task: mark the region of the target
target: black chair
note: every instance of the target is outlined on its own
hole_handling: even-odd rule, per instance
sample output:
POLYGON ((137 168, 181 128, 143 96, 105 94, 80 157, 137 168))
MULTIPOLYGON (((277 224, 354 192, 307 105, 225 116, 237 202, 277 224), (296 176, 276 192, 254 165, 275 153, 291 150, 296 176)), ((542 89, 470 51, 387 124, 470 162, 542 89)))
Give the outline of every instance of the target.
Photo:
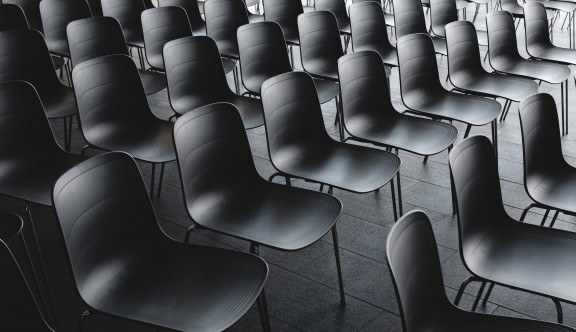
MULTIPOLYGON (((240 57, 242 82, 248 93, 256 96, 260 95, 261 86, 265 80, 282 73, 291 72, 292 70, 281 28, 276 22, 260 22, 258 23, 251 23, 238 28, 237 34, 240 57)), ((321 104, 334 99, 339 93, 339 88, 337 84, 328 80, 314 79, 321 104)))
MULTIPOLYGON (((78 20, 68 24, 67 30, 68 42, 69 42, 72 67, 84 61, 101 56, 115 54, 120 54, 129 55, 129 51, 120 26, 117 20, 111 17, 104 16, 78 20)), ((166 80, 164 75, 146 70, 138 69, 146 94, 152 94, 158 92, 166 87, 166 80)))
MULTIPOLYGON (((463 263, 472 276, 462 283, 455 300, 457 306, 465 289, 470 282, 477 281, 483 282, 472 310, 478 306, 486 281, 550 298, 555 302, 559 323, 563 320, 561 301, 576 304, 576 292, 572 286, 576 280, 576 263, 573 259, 573 253, 576 249, 576 238, 572 232, 564 231, 518 222, 508 215, 503 204, 496 157, 488 139, 482 136, 475 136, 463 141, 452 150, 450 157, 450 166, 458 203, 458 219, 460 242, 460 253, 463 263)), ((484 305, 492 290, 491 285, 484 299, 484 305)))
POLYGON ((212 39, 206 36, 188 37, 168 42, 164 48, 164 58, 166 66, 166 72, 168 83, 168 94, 171 106, 177 117, 196 108, 206 105, 219 102, 226 102, 235 105, 240 114, 246 129, 260 126, 264 124, 261 101, 257 99, 238 95, 231 91, 225 76, 217 47, 212 39))
POLYGON ((343 207, 338 199, 326 194, 272 183, 262 179, 256 170, 243 124, 234 106, 226 103, 217 103, 193 110, 176 121, 174 129, 174 140, 176 148, 183 193, 188 214, 195 225, 242 239, 250 242, 250 252, 259 255, 260 245, 286 251, 302 249, 318 241, 327 233, 331 231, 332 235, 341 299, 341 303, 345 305, 345 295, 342 281, 336 223, 343 207), (205 198, 209 197, 220 197, 208 204, 205 198))
POLYGON ((467 21, 458 21, 446 25, 446 32, 448 51, 448 76, 451 83, 457 91, 495 98, 500 97, 506 99, 503 111, 501 115, 501 121, 505 118, 511 106, 512 102, 520 102, 538 91, 538 85, 530 79, 501 74, 496 72, 489 73, 483 67, 477 40, 476 30, 473 24, 467 21))
MULTIPOLYGON (((427 34, 427 28, 422 5, 420 0, 393 0, 394 6, 395 28, 397 40, 405 36, 418 33, 427 34)), ((445 39, 437 37, 431 36, 431 39, 433 43, 435 52, 443 56, 447 54, 447 48, 445 39)))
POLYGON ((125 55, 109 55, 84 61, 73 68, 73 77, 77 83, 74 87, 77 99, 82 134, 87 144, 82 150, 83 155, 88 148, 94 148, 111 151, 124 151, 130 154, 135 158, 152 164, 150 196, 154 194, 156 164, 161 164, 158 195, 161 193, 165 163, 172 161, 176 158, 172 141, 172 124, 156 117, 150 109, 136 66, 130 57, 125 55))
POLYGON ((203 36, 207 34, 206 29, 206 24, 201 15, 197 2, 193 0, 159 0, 159 7, 174 6, 180 7, 184 9, 188 17, 189 22, 192 32, 194 36, 203 36))
POLYGON ((286 42, 290 47, 294 45, 299 45, 299 37, 297 19, 300 14, 305 13, 300 0, 263 0, 264 14, 265 21, 269 21, 276 22, 281 28, 286 42))
POLYGON ((18 5, 22 9, 25 14, 28 25, 33 29, 43 33, 42 20, 40 14, 40 10, 39 5, 42 0, 2 0, 2 4, 11 4, 18 5))
POLYGON ((570 332, 575 330, 563 325, 540 321, 475 313, 461 310, 453 305, 447 297, 444 287, 440 261, 436 242, 430 220, 423 211, 411 211, 401 218, 392 228, 387 239, 386 249, 388 266, 390 270, 401 315, 403 331, 407 332, 420 331, 438 332, 445 331, 480 331, 503 332, 540 331, 570 332))
POLYGON ((346 6, 346 0, 314 0, 314 7, 315 11, 329 11, 333 13, 337 21, 340 33, 344 38, 344 50, 347 52, 351 34, 350 18, 349 18, 346 6))
POLYGON ((30 83, 34 86, 41 98, 48 119, 64 119, 64 146, 65 150, 70 150, 72 119, 78 113, 73 90, 62 83, 58 78, 49 51, 41 34, 35 30, 14 30, 10 31, 0 32, 0 81, 22 80, 30 83))
POLYGON ((520 24, 520 20, 524 20, 524 14, 523 5, 519 5, 518 0, 498 0, 497 4, 494 9, 499 8, 500 10, 507 11, 512 15, 515 21, 517 21, 516 26, 515 24, 516 30, 520 24))
POLYGON ((2 300, 0 303, 0 310, 2 314, 0 321, 0 325, 10 331, 19 332, 33 331, 44 332, 55 332, 47 323, 41 313, 37 303, 15 258, 5 242, 0 239, 0 264, 1 268, 0 279, 0 296, 2 300))
POLYGON ((455 120, 468 124, 464 136, 467 137, 472 126, 481 126, 491 123, 492 129, 492 142, 497 148, 497 118, 501 111, 501 105, 496 101, 481 97, 461 94, 447 91, 440 82, 433 44, 429 36, 422 34, 414 34, 400 38, 397 44, 399 63, 401 96, 404 103, 411 112, 439 119, 455 120))
POLYGON ((456 128, 448 124, 416 117, 404 115, 396 111, 391 102, 385 69, 380 57, 375 51, 361 51, 345 55, 338 60, 338 67, 340 82, 344 128, 352 136, 347 139, 371 143, 381 147, 403 150, 425 156, 425 162, 429 156, 436 154, 450 148, 457 136, 458 132, 456 128))
MULTIPOLYGON (((314 82, 306 72, 291 72, 278 75, 264 82, 262 89, 262 98, 269 155, 273 166, 280 172, 273 175, 270 179, 278 175, 285 176, 288 183, 290 178, 304 179, 321 184, 321 190, 325 184, 331 194, 334 187, 357 193, 365 193, 377 190, 389 182, 391 186, 391 194, 395 220, 398 219, 393 178, 399 172, 400 160, 396 155, 382 150, 339 142, 331 138, 326 131, 314 82)), ((401 186, 398 181, 400 216, 402 213, 401 186)))
POLYGON ((18 5, 12 4, 0 4, 0 31, 3 31, 19 29, 30 29, 24 13, 22 9, 18 5))
POLYGON ((368 50, 375 51, 379 53, 383 61, 387 66, 398 67, 398 61, 396 48, 392 46, 389 40, 386 27, 387 23, 382 11, 378 10, 381 6, 373 0, 355 3, 349 7, 350 15, 352 39, 352 47, 354 52, 368 50))
POLYGON ((486 18, 487 22, 489 46, 489 59, 491 67, 497 72, 505 74, 520 76, 550 83, 551 84, 561 84, 562 114, 562 131, 564 134, 564 119, 566 119, 566 130, 567 126, 568 105, 567 80, 571 73, 570 69, 567 66, 549 62, 528 60, 520 56, 517 47, 517 43, 513 19, 510 13, 503 11, 496 11, 488 14, 486 18))
MULTIPOLYGON (((355 3, 372 2, 376 2, 382 10, 383 12, 386 25, 390 27, 394 27, 395 25, 395 19, 394 14, 386 11, 386 4, 389 4, 392 9, 393 5, 393 4, 391 0, 385 0, 384 4, 383 5, 382 0, 352 0, 352 5, 357 4, 355 3)), ((393 28, 392 31, 393 33, 393 28)))
MULTIPOLYGON (((93 311, 157 327, 181 331, 221 331, 231 326, 247 312, 263 288, 268 272, 267 264, 256 256, 229 250, 177 242, 166 236, 158 225, 153 207, 135 161, 126 153, 114 152, 97 156, 79 165, 63 175, 55 185, 53 193, 54 205, 68 253, 68 257, 77 290, 82 299, 93 311)), ((84 313, 82 317, 82 326, 90 315, 84 313)))
MULTIPOLYGON (((456 0, 430 0, 430 32, 435 36, 446 39, 446 33, 445 28, 447 24, 458 21, 458 10, 456 0)), ((487 46, 487 32, 482 30, 475 30, 477 35, 477 43, 480 45, 487 46)))
POLYGON ((235 60, 239 60, 239 54, 237 38, 237 29, 241 26, 249 23, 248 15, 246 9, 245 4, 243 0, 212 0, 205 3, 205 14, 207 35, 212 38, 216 42, 219 51, 222 56, 235 60))

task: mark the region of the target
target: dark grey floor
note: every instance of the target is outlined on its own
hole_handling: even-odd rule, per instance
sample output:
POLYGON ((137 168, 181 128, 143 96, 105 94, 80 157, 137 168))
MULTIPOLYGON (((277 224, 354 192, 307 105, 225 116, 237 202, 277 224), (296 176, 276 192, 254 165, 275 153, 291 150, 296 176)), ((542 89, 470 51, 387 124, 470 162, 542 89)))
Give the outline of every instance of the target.
MULTIPOLYGON (((336 190, 333 194, 343 202, 344 210, 338 225, 347 307, 340 307, 335 264, 330 235, 313 245, 297 252, 282 252, 266 248, 261 249, 262 256, 270 265, 270 274, 266 287, 273 331, 401 331, 399 313, 385 257, 385 241, 393 221, 389 186, 379 192, 360 195, 336 190)), ((430 158, 427 164, 422 163, 422 157, 401 152, 402 192, 405 212, 415 209, 426 211, 432 221, 442 262, 446 292, 452 300, 460 284, 468 275, 461 261, 458 249, 457 224, 452 212, 449 185, 448 156, 445 152, 430 158)), ((51 208, 33 207, 35 223, 40 232, 40 242, 48 267, 48 276, 54 298, 58 319, 57 331, 73 331, 81 314, 86 308, 75 291, 55 217, 51 208)), ((506 121, 499 123, 499 166, 504 200, 509 214, 518 219, 522 210, 530 203, 523 186, 521 136, 516 104, 514 104, 506 121)), ((555 309, 551 300, 496 286, 488 305, 481 312, 556 321, 555 309)), ((182 241, 186 227, 191 224, 184 209, 176 165, 172 163, 167 166, 162 196, 153 200, 162 229, 169 236, 182 241)), ((274 172, 267 153, 265 132, 263 127, 247 131, 255 162, 261 175, 266 178, 274 172)), ((101 315, 93 315, 86 322, 86 331, 155 331, 151 328, 101 315)), ((194 231, 192 239, 195 243, 248 251, 249 243, 207 231, 194 231)), ((158 116, 166 120, 171 113, 167 94, 165 90, 148 97, 151 107, 158 116)), ((576 120, 571 120, 570 134, 562 138, 565 156, 571 164, 576 165, 576 120)), ((253 308, 230 330, 235 331, 259 331, 260 327, 257 310, 253 308)), ((327 130, 336 138, 333 122, 335 110, 333 101, 322 106, 327 130)), ((0 199, 0 207, 23 214, 24 203, 11 199, 0 199)), ((576 231, 576 218, 561 214, 557 227, 576 231)), ((564 304, 565 323, 576 328, 576 307, 564 304)), ((394 70, 391 80, 393 97, 398 109, 402 110, 398 87, 398 72, 394 70)), ((555 41, 561 45, 568 45, 568 32, 558 25, 555 29, 555 41)), ((84 144, 80 131, 75 124, 73 134, 73 151, 77 153, 84 144)), ((469 310, 478 284, 468 288, 461 307, 469 310)), ((543 84, 540 91, 549 92, 559 99, 560 87, 543 84)), ((528 215, 528 222, 537 223, 541 220, 542 211, 535 210, 528 215)), ((474 127, 470 135, 490 135, 489 127, 474 127)), ((446 73, 446 59, 438 59, 443 83, 446 73)), ((294 180, 293 185, 317 190, 318 186, 294 180)), ((140 164, 145 180, 149 182, 150 165, 140 164)), ((56 137, 60 138, 62 131, 61 123, 53 122, 56 137)), ((484 28, 484 12, 480 13, 476 23, 479 28, 484 28)), ((571 102, 571 119, 576 119, 575 105, 571 102)), ((474 7, 471 3, 468 7, 468 17, 472 18, 474 7)), ((455 124, 459 128, 461 141, 464 125, 455 124)), ((14 251, 22 258, 20 248, 15 246, 14 251)), ((523 44, 522 25, 519 33, 523 44)), ((134 220, 134 227, 138 227, 138 220, 134 220)))

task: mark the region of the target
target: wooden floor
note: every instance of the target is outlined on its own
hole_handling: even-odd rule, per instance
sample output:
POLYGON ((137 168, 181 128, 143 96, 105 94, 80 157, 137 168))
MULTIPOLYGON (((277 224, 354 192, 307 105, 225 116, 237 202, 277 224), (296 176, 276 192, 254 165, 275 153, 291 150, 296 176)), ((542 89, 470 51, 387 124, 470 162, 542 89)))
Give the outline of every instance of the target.
MULTIPOLYGON (((330 234, 314 245, 296 252, 283 252, 266 248, 261 248, 261 255, 270 265, 270 274, 266 286, 272 329, 278 331, 401 331, 399 312, 385 257, 385 241, 393 221, 389 186, 379 192, 361 195, 335 190, 334 195, 342 201, 345 210, 337 223, 347 303, 346 307, 340 307, 336 270, 330 234)), ((450 299, 454 298, 460 283, 469 276, 461 261, 458 246, 457 222, 452 212, 449 186, 448 153, 433 156, 425 165, 421 156, 401 152, 401 180, 404 212, 416 209, 425 211, 432 220, 442 264, 445 287, 450 299)), ((57 223, 52 209, 34 206, 33 213, 36 225, 40 232, 40 244, 44 254, 58 318, 57 331, 73 331, 81 314, 86 308, 75 290, 57 223)), ((503 196, 507 211, 513 218, 519 218, 522 211, 530 202, 523 186, 522 151, 517 104, 513 104, 506 122, 498 122, 499 165, 503 196)), ((548 299, 496 286, 487 307, 479 308, 481 312, 556 321, 556 312, 553 303, 548 299)), ((191 224, 185 212, 176 165, 172 163, 167 166, 162 196, 153 200, 162 229, 169 236, 182 241, 186 228, 191 224)), ((247 131, 254 159, 260 173, 265 179, 274 172, 268 156, 264 127, 247 131)), ((92 315, 86 322, 84 331, 154 331, 155 329, 101 315, 92 315)), ((207 231, 195 231, 191 239, 195 243, 247 251, 250 243, 207 231)), ((565 156, 569 163, 576 165, 576 99, 571 95, 570 107, 571 115, 570 134, 561 138, 565 156)), ((156 116, 166 119, 172 114, 166 89, 148 97, 156 116)), ((255 307, 230 330, 235 331, 260 331, 258 312, 255 307)), ((335 106, 333 100, 322 107, 326 128, 333 137, 337 138, 334 123, 335 106)), ((391 92, 398 111, 403 110, 400 99, 397 70, 393 70, 391 92)), ((23 214, 24 203, 5 198, 0 200, 0 207, 23 214)), ((460 308, 470 309, 479 285, 468 286, 460 308)), ((560 219, 556 224, 558 228, 576 231, 576 218, 560 214, 560 219)), ((576 307, 564 304, 565 323, 576 328, 576 307)), ((560 29, 561 19, 554 30, 556 44, 568 46, 568 31, 560 29)), ((72 151, 78 153, 84 144, 79 128, 74 124, 72 151)), ((552 93, 559 105, 560 87, 543 83, 539 91, 552 93)), ((539 223, 544 211, 534 210, 527 217, 528 222, 539 223)), ((490 135, 490 127, 473 127, 470 135, 490 135)), ((446 59, 438 57, 442 83, 446 77, 446 59)), ((482 8, 475 25, 480 29, 485 29, 484 13, 482 8)), ((294 180, 292 185, 318 190, 318 186, 294 180)), ((150 165, 140 164, 145 180, 149 183, 150 165)), ((525 55, 522 24, 519 30, 520 52, 525 55)), ((62 134, 62 124, 54 121, 53 126, 58 139, 62 134)), ((463 138, 464 125, 455 124, 460 131, 458 142, 463 138)), ((467 7, 469 20, 473 15, 474 5, 467 7)), ((16 255, 21 255, 20 247, 15 246, 16 255)), ((575 87, 570 83, 570 95, 575 87)), ((138 220, 134 220, 134 228, 138 227, 138 220)), ((195 264, 192 260, 181 264, 195 264)))

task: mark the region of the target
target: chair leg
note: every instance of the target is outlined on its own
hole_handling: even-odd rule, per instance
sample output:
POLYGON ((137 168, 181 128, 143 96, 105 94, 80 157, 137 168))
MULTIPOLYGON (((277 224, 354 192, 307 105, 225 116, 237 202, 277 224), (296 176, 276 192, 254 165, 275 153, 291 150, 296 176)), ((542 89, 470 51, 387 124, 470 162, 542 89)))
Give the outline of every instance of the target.
POLYGON ((426 164, 429 157, 430 156, 425 156, 423 160, 423 163, 426 164))
POLYGON ((550 209, 546 209, 546 211, 542 220, 540 226, 544 226, 545 222, 546 221, 550 211, 550 209))
POLYGON ((398 219, 398 214, 397 210, 395 193, 394 184, 394 180, 393 178, 390 180, 391 192, 393 207, 394 219, 395 223, 398 219))
POLYGON ((461 285, 458 292, 454 302, 455 307, 456 306, 458 306, 464 291, 467 286, 472 282, 476 281, 480 281, 482 280, 478 277, 474 276, 471 276, 465 280, 461 285))
POLYGON ((30 268, 32 273, 33 280, 40 296, 42 305, 43 313, 45 317, 49 317, 49 304, 45 296, 43 295, 42 290, 36 269, 34 267, 29 250, 22 232, 21 231, 18 237, 23 248, 25 253, 25 257, 30 268))
POLYGON ((271 330, 268 311, 266 298, 265 291, 263 288, 257 300, 257 304, 262 327, 263 331, 267 332, 271 330))
POLYGON ((470 124, 468 124, 466 129, 465 131, 464 138, 467 138, 470 132, 472 125, 470 124))
POLYGON ((492 135, 492 141, 496 158, 498 158, 498 148, 497 121, 495 118, 491 123, 492 135))
POLYGON ((82 313, 79 321, 77 330, 80 332, 82 332, 84 329, 84 323, 88 316, 90 316, 90 310, 87 310, 82 313))
POLYGON ((480 4, 477 4, 476 7, 475 14, 474 14, 472 22, 474 23, 479 11, 480 4))
POLYGON ((152 162, 151 178, 150 193, 149 193, 151 200, 154 196, 155 182, 155 178, 156 164, 152 162))
POLYGON ((492 292, 495 285, 495 283, 491 283, 486 294, 482 303, 482 305, 484 308, 487 304, 489 298, 492 292))
POLYGON ((528 205, 524 210, 519 220, 521 222, 523 222, 525 217, 526 217, 527 212, 532 208, 539 206, 533 202, 532 204, 528 205))
POLYGON ((338 276, 338 280, 340 295, 340 301, 342 306, 346 305, 345 295, 343 281, 341 267, 339 249, 338 238, 336 226, 335 224, 332 228, 332 235, 335 257, 338 276))
POLYGON ((564 323, 563 322, 563 312, 561 304, 559 300, 554 298, 552 298, 552 300, 554 303, 556 307, 557 313, 557 322, 560 324, 564 323))
MULTIPOLYGON (((403 214, 402 197, 401 188, 400 171, 399 169, 396 175, 397 179, 397 183, 398 189, 397 187, 398 195, 398 206, 399 214, 400 218, 403 214)), ((395 153, 398 157, 399 151, 399 149, 396 149, 395 153)))
POLYGON ((195 223, 186 230, 184 240, 185 243, 189 243, 190 236, 192 232, 196 227, 195 223))
POLYGON ((483 281, 480 288, 478 292, 475 300, 472 307, 471 311, 474 312, 476 309, 479 303, 485 288, 487 282, 483 281))
POLYGON ((165 163, 162 163, 161 166, 159 182, 158 187, 157 196, 160 197, 161 193, 162 186, 164 174, 165 167, 165 163))
POLYGON ((560 212, 560 210, 557 210, 549 226, 551 228, 553 227, 555 223, 560 212))
POLYGON ((64 132, 64 149, 69 152, 68 132, 68 123, 67 118, 63 118, 64 132))
POLYGON ((85 145, 81 150, 81 155, 84 156, 86 151, 87 150, 91 148, 92 146, 89 144, 85 145))
POLYGON ((335 99, 336 107, 336 116, 339 117, 339 125, 338 129, 339 131, 340 141, 343 142, 345 134, 344 133, 343 111, 341 103, 341 99, 340 96, 342 95, 338 95, 333 99, 335 99))

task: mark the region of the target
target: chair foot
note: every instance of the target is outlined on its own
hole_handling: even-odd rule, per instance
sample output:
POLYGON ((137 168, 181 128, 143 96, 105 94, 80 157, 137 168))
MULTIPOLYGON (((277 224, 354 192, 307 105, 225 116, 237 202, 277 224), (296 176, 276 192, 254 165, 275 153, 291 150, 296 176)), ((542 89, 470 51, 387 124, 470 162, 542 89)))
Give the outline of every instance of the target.
POLYGON ((336 228, 336 224, 332 228, 332 235, 335 257, 338 276, 338 280, 340 295, 340 301, 342 306, 346 306, 345 294, 342 275, 341 268, 339 249, 337 232, 336 228))

